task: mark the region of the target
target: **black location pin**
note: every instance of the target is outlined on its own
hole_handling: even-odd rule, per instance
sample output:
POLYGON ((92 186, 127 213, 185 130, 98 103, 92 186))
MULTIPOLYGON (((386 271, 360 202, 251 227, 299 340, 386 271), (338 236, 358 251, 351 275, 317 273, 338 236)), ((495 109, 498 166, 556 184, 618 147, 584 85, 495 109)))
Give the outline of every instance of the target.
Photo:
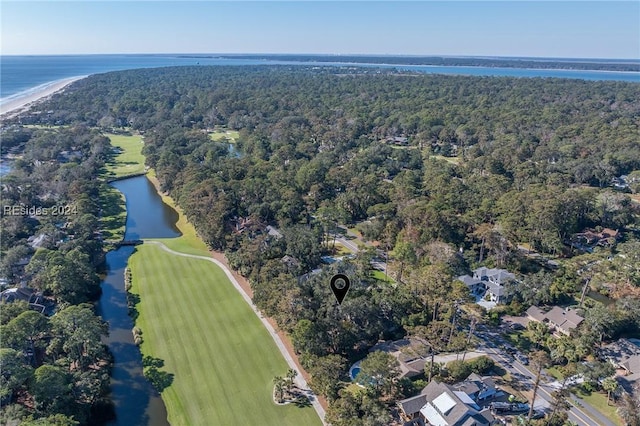
POLYGON ((347 276, 343 274, 337 274, 332 277, 330 285, 333 292, 339 304, 342 303, 348 291, 350 286, 350 282, 347 276))

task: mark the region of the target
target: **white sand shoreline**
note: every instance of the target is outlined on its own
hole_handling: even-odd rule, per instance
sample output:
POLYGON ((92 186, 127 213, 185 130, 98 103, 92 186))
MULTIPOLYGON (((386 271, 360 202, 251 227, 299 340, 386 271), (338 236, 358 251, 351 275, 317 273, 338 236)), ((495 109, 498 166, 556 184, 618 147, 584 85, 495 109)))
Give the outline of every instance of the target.
POLYGON ((0 118, 10 118, 28 110, 36 103, 45 99, 57 92, 61 91, 70 84, 74 82, 87 77, 86 75, 84 76, 76 76, 55 81, 42 85, 40 89, 36 88, 32 91, 27 92, 22 96, 18 94, 13 97, 11 97, 0 100, 0 118))

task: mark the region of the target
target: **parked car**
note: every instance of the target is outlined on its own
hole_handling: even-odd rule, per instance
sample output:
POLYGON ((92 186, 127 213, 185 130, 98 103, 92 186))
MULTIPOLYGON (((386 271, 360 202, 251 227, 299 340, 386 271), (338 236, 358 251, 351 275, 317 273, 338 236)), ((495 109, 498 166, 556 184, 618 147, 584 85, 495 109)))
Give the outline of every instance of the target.
POLYGON ((521 353, 517 353, 515 356, 515 357, 520 363, 524 365, 528 365, 529 364, 529 360, 527 356, 521 353))
POLYGON ((545 412, 541 410, 535 410, 531 418, 534 419, 541 419, 545 416, 545 412))

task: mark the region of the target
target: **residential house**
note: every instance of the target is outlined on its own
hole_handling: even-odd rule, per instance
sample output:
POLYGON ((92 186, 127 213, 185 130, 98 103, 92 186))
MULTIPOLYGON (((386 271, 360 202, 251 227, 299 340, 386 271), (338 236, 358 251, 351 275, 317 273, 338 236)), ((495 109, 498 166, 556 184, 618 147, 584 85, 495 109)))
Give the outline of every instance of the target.
POLYGON ((598 231, 593 229, 587 228, 581 232, 572 235, 568 244, 572 247, 582 251, 591 253, 597 247, 609 247, 614 246, 621 236, 620 231, 607 228, 598 231))
POLYGON ((584 318, 578 314, 575 310, 555 306, 546 314, 546 318, 550 327, 554 330, 563 334, 569 335, 571 331, 577 328, 584 318))
POLYGON ((398 146, 404 146, 408 145, 408 138, 406 137, 400 137, 396 136, 394 137, 390 137, 386 139, 386 142, 398 146))
POLYGON ((287 268, 290 272, 297 271, 300 267, 300 262, 295 258, 291 256, 287 255, 283 256, 280 260, 287 268))
POLYGON ((532 305, 526 312, 527 315, 530 320, 538 322, 542 322, 541 323, 546 321, 546 314, 543 310, 536 306, 532 305))
POLYGON ((47 244, 49 237, 47 234, 43 233, 40 234, 29 237, 27 241, 30 246, 35 249, 41 248, 45 246, 47 244))
POLYGON ((236 216, 230 220, 230 224, 234 233, 248 235, 250 239, 256 238, 258 236, 267 233, 275 239, 280 238, 282 235, 275 228, 266 226, 260 219, 252 215, 246 217, 236 216))
POLYGON ((468 275, 458 276, 458 280, 462 282, 467 286, 469 290, 472 295, 478 297, 478 296, 482 297, 486 291, 486 287, 483 281, 479 279, 474 278, 468 275))
POLYGON ((584 319, 584 318, 577 313, 576 310, 568 308, 562 308, 558 306, 554 306, 551 310, 545 313, 543 310, 535 306, 531 306, 526 312, 529 319, 535 321, 547 324, 550 328, 557 335, 559 334, 570 335, 571 331, 577 328, 584 319))
POLYGON ((617 189, 624 190, 625 190, 630 187, 629 186, 629 179, 627 175, 620 175, 622 176, 612 178, 612 186, 617 189))
POLYGON ((622 338, 605 346, 599 350, 600 357, 612 363, 620 374, 619 381, 626 390, 631 391, 635 383, 640 383, 640 340, 631 338, 622 338))
POLYGON ((625 371, 624 375, 628 381, 637 381, 640 377, 640 354, 636 354, 629 357, 622 361, 618 366, 625 371))
POLYGON ((457 391, 463 392, 470 398, 477 403, 492 397, 496 395, 497 393, 496 387, 494 381, 489 377, 482 377, 474 373, 472 373, 466 380, 452 386, 457 391))
POLYGON ((403 339, 395 341, 385 341, 379 342, 371 348, 369 352, 380 351, 388 353, 393 356, 398 360, 400 369, 400 378, 404 377, 411 378, 423 374, 425 370, 425 366, 430 358, 429 352, 425 344, 414 339, 403 339))
POLYGON ((35 292, 37 291, 24 287, 12 288, 5 290, 0 293, 0 303, 12 303, 18 301, 23 301, 28 303, 30 308, 44 314, 46 307, 46 302, 41 292, 35 292))
POLYGON ((421 419, 427 424, 435 426, 482 426, 495 424, 496 420, 488 409, 481 409, 464 391, 458 391, 448 385, 432 380, 417 396, 400 401, 397 404, 400 409, 402 417, 406 420, 421 419))
POLYGON ((24 275, 26 266, 28 265, 33 255, 31 254, 29 255, 24 257, 20 259, 11 265, 11 269, 12 275, 17 276, 22 276, 24 275))
POLYGON ((458 280, 466 284, 472 294, 477 297, 484 297, 493 302, 497 303, 506 302, 505 298, 506 288, 511 282, 515 281, 515 275, 503 269, 480 267, 473 271, 473 276, 465 275, 458 277, 458 280))

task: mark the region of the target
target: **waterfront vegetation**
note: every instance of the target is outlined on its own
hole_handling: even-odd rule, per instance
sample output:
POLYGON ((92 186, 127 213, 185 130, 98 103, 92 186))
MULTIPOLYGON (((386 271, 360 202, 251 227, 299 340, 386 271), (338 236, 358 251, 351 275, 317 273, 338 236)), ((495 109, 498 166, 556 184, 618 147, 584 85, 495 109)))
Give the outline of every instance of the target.
POLYGON ((126 208, 126 201, 123 194, 119 191, 105 182, 99 187, 99 199, 101 211, 100 222, 100 230, 104 243, 113 244, 123 240, 126 228, 126 219, 127 215, 126 208))
MULTIPOLYGON (((231 266, 250 280, 256 305, 289 334, 302 364, 311 376, 310 387, 329 401, 327 420, 335 426, 389 425, 393 401, 419 392, 420 381, 394 380, 392 363, 382 358, 371 361, 386 380, 383 387, 365 385, 365 392, 346 392, 348 364, 363 358, 378 340, 416 337, 440 352, 466 350, 476 322, 498 323, 501 314, 521 315, 530 305, 574 306, 586 319, 571 336, 556 338, 542 327, 531 327, 514 342, 522 348, 532 347, 558 368, 572 368, 589 362, 591 385, 597 393, 612 370, 596 359, 600 345, 640 331, 640 252, 638 206, 628 195, 640 190, 633 180, 640 175, 640 151, 637 147, 640 86, 632 83, 558 79, 409 75, 388 70, 359 70, 355 68, 182 67, 107 73, 81 80, 40 107, 57 113, 25 115, 21 122, 45 125, 51 120, 90 135, 92 126, 126 124, 145 135, 144 153, 166 200, 174 199, 184 236, 162 242, 179 252, 205 255, 208 248, 224 250, 231 266), (520 281, 508 288, 508 303, 486 313, 470 301, 468 288, 454 279, 480 266, 506 268, 520 281), (376 250, 361 246, 354 258, 323 267, 321 273, 308 275, 330 251, 330 230, 338 226, 357 227, 362 240, 391 255, 387 268, 396 285, 380 281, 370 265, 376 250), (605 241, 586 254, 571 244, 572 237, 586 229, 608 229, 618 231, 621 238, 605 241), (335 272, 350 274, 352 286, 343 304, 338 306, 326 283, 335 272), (230 155, 225 145, 212 140, 211 129, 233 130, 237 155, 230 155), (612 298, 608 305, 589 299, 577 304, 584 289, 600 292, 612 298), (620 175, 630 176, 631 184, 623 190, 612 185, 620 175), (267 224, 279 229, 280 237, 267 231, 267 224)), ((201 408, 195 389, 230 406, 236 403, 230 377, 253 384, 254 399, 244 394, 238 401, 267 409, 274 375, 284 374, 279 356, 270 361, 245 358, 246 336, 233 335, 213 294, 240 310, 249 308, 208 262, 168 254, 155 245, 142 246, 131 260, 145 354, 161 358, 174 381, 163 392, 173 422, 188 422, 202 415, 228 420, 225 413, 186 409, 190 402, 201 408), (192 338, 200 361, 191 362, 186 339, 178 349, 167 334, 192 338), (210 341, 199 334, 209 321, 218 321, 206 331, 220 340, 210 341), (256 362, 269 373, 242 368, 239 363, 256 362), (209 356, 224 350, 224 367, 209 356), (221 381, 206 377, 208 364, 221 381)), ((24 142, 47 153, 37 130, 18 128, 9 140, 12 147, 24 142)), ((241 330, 255 326, 256 341, 263 339, 257 318, 250 313, 235 320, 241 330)), ((25 165, 37 174, 46 169, 46 160, 26 157, 25 165)), ((437 378, 447 380, 446 369, 437 378)))
POLYGON ((175 210, 178 214, 178 219, 176 226, 182 235, 175 238, 159 238, 154 240, 161 242, 171 249, 181 253, 199 255, 209 255, 209 250, 206 245, 198 235, 196 230, 192 223, 187 220, 186 216, 180 207, 176 205, 173 199, 165 193, 160 192, 160 186, 153 169, 147 174, 148 179, 152 182, 158 191, 162 199, 163 203, 175 210))

